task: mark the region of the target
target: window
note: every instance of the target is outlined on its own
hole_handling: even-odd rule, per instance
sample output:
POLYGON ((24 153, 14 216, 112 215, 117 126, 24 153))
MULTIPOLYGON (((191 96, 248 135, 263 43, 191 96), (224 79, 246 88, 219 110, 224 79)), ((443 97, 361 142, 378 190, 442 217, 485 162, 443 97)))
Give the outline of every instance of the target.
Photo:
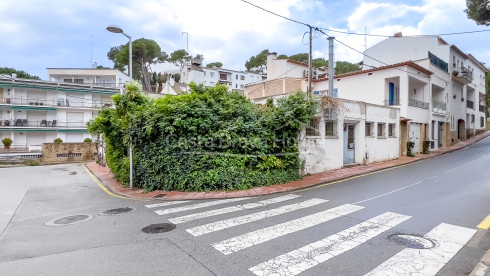
POLYGON ((210 72, 210 77, 214 77, 214 72, 210 72))
POLYGON ((238 84, 236 84, 236 88, 238 88, 238 84))
POLYGON ((389 124, 388 127, 388 136, 391 137, 396 137, 396 124, 389 124))
POLYGON ((484 117, 480 117, 480 127, 484 127, 484 117))
POLYGON ((241 75, 240 78, 241 80, 245 80, 245 76, 243 75, 241 75))
POLYGON ((210 86, 215 86, 215 82, 210 82, 210 86))
POLYGON ((336 122, 334 121, 326 121, 325 124, 325 136, 336 136, 336 122))
POLYGON ((378 123, 377 126, 377 136, 380 137, 384 137, 385 135, 385 123, 378 123))
POLYGON ((313 118, 306 127, 306 136, 320 136, 319 129, 318 130, 319 122, 319 118, 313 118))
MULTIPOLYGON (((434 119, 431 123, 431 139, 434 140, 435 140, 435 129, 434 131, 435 127, 435 122, 434 119)), ((451 123, 452 125, 452 122, 451 123)))
POLYGON ((372 129, 373 131, 373 123, 369 122, 366 122, 365 127, 365 136, 373 136, 372 129))
POLYGON ((241 84, 240 87, 242 89, 244 89, 244 84, 241 84))
POLYGON ((474 123, 475 121, 475 116, 473 113, 471 116, 471 123, 474 123))
POLYGON ((238 75, 236 75, 236 80, 238 80, 238 75))

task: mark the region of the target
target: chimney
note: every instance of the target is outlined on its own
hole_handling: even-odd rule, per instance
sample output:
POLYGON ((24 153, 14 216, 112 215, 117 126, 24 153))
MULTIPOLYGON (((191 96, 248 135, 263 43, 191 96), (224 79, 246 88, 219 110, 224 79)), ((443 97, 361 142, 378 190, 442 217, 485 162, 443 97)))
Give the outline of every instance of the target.
POLYGON ((402 32, 397 32, 392 36, 395 37, 402 37, 402 32))
POLYGON ((12 73, 12 77, 13 79, 17 78, 17 74, 16 73, 12 73))

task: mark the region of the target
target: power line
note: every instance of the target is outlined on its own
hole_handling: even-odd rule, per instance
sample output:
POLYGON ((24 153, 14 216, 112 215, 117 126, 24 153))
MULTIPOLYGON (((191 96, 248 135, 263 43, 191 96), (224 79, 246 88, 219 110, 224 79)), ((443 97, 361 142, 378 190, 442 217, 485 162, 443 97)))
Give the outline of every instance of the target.
MULTIPOLYGON (((439 34, 419 35, 406 35, 402 37, 417 37, 438 36, 446 36, 453 35, 468 34, 473 33, 490 32, 490 30, 477 30, 475 31, 465 31, 461 32, 445 33, 439 34)), ((370 34, 364 33, 348 32, 330 29, 324 28, 318 28, 318 29, 327 31, 351 35, 367 36, 378 37, 387 37, 385 38, 394 37, 391 35, 384 35, 370 34)))
POLYGON ((308 27, 312 27, 309 24, 298 21, 287 17, 283 16, 271 11, 256 5, 252 3, 245 0, 241 0, 241 1, 257 8, 269 13, 295 23, 303 25, 308 27))

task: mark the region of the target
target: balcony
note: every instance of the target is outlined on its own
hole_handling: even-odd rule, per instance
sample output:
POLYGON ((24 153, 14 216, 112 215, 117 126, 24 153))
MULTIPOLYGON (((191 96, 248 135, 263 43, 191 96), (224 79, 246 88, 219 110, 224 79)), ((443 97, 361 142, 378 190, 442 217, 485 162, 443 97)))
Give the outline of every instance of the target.
POLYGON ((47 107, 66 107, 97 108, 108 107, 112 106, 112 102, 108 101, 84 100, 76 100, 60 98, 54 99, 28 98, 25 98, 19 97, 21 98, 9 98, 4 99, 1 103, 5 104, 16 105, 21 105, 42 107, 46 106, 47 107))
POLYGON ((0 127, 5 128, 3 127, 16 128, 44 128, 48 129, 57 128, 76 128, 81 129, 79 128, 85 129, 87 122, 83 121, 69 121, 47 120, 41 120, 19 119, 14 119, 12 120, 6 119, 4 120, 0 120, 0 127))
POLYGON ((409 99, 408 104, 410 106, 411 106, 424 109, 428 109, 429 107, 429 103, 416 100, 412 99, 409 99))
POLYGON ((398 98, 394 99, 385 100, 385 103, 383 103, 387 106, 396 106, 400 105, 400 99, 398 98))
POLYGON ((483 105, 479 105, 479 111, 481 112, 485 112, 485 106, 483 105))
POLYGON ((471 71, 463 66, 456 66, 452 68, 452 79, 462 84, 468 84, 472 82, 473 80, 473 75, 471 71))
POLYGON ((433 99, 432 104, 433 113, 444 115, 446 115, 446 104, 447 103, 435 100, 434 100, 433 99))
POLYGON ((474 102, 469 100, 467 100, 467 108, 474 109, 474 102))

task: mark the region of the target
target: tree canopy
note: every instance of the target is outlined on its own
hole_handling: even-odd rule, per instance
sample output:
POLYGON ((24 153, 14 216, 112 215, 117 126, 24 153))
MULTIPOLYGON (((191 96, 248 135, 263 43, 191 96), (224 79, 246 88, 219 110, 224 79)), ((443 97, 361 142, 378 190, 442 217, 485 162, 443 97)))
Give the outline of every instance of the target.
POLYGON ((11 75, 12 73, 17 74, 17 77, 19 78, 30 79, 34 79, 39 80, 41 79, 37 76, 33 76, 22 70, 17 70, 13 68, 4 67, 0 67, 0 74, 11 75))
POLYGON ((247 71, 249 71, 263 74, 266 68, 267 58, 267 57, 270 53, 268 49, 266 49, 261 52, 255 56, 250 57, 250 58, 245 64, 247 71))
POLYGON ((469 18, 473 20, 479 25, 484 25, 489 26, 490 24, 490 2, 487 0, 468 0, 466 1, 467 7, 466 11, 468 18, 469 18))
POLYGON ((223 64, 220 62, 212 62, 214 63, 210 63, 205 66, 208 68, 214 68, 212 67, 222 68, 223 64))
POLYGON ((187 51, 183 49, 178 49, 180 50, 176 50, 170 54, 168 61, 173 63, 181 69, 183 68, 187 61, 188 62, 189 61, 191 57, 187 52, 187 51))
MULTIPOLYGON (((142 38, 132 42, 133 78, 142 81, 144 91, 150 91, 150 81, 151 77, 150 72, 150 65, 163 62, 168 59, 168 55, 164 52, 162 52, 160 47, 154 40, 142 38)), ((124 69, 124 66, 129 65, 129 44, 127 44, 114 47, 111 48, 107 54, 108 58, 114 62, 114 68, 119 69, 124 69)))

